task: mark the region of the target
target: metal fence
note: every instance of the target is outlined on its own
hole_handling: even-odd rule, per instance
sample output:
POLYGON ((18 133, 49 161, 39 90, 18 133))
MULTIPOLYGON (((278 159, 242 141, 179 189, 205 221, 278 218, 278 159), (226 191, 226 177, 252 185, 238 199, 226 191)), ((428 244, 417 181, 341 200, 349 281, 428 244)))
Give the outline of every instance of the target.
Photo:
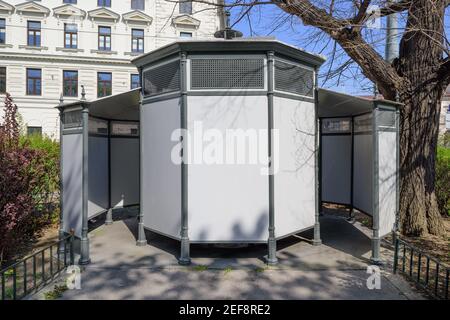
POLYGON ((74 252, 73 248, 74 236, 70 235, 52 244, 13 264, 0 271, 1 283, 1 300, 16 300, 21 299, 30 294, 36 292, 39 288, 48 283, 69 266, 74 264, 74 252))
POLYGON ((450 268, 444 265, 436 259, 428 255, 421 250, 404 241, 397 236, 395 240, 394 262, 393 269, 394 273, 400 272, 408 278, 416 283, 424 289, 435 298, 447 300, 449 299, 449 282, 450 268))

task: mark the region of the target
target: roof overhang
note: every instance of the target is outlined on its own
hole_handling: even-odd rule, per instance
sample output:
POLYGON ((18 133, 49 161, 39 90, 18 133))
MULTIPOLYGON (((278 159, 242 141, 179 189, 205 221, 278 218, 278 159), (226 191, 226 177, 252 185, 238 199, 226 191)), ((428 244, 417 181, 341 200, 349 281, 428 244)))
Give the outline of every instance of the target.
POLYGON ((140 88, 139 88, 126 92, 106 97, 91 101, 82 101, 82 100, 57 106, 58 109, 63 110, 79 106, 87 106, 89 110, 89 115, 103 119, 114 120, 139 121, 140 93, 140 88))
POLYGON ((265 53, 273 50, 277 54, 298 60, 316 67, 318 67, 324 63, 325 59, 323 56, 312 54, 298 48, 273 39, 262 39, 243 38, 239 39, 228 40, 222 39, 200 40, 179 40, 133 59, 132 63, 139 67, 158 61, 168 56, 174 55, 180 52, 223 53, 243 52, 256 53, 265 53))
POLYGON ((375 108, 380 105, 392 107, 396 109, 403 104, 394 101, 379 99, 371 99, 349 95, 325 89, 320 88, 317 90, 318 100, 318 114, 320 118, 329 117, 342 117, 353 116, 370 112, 375 108))

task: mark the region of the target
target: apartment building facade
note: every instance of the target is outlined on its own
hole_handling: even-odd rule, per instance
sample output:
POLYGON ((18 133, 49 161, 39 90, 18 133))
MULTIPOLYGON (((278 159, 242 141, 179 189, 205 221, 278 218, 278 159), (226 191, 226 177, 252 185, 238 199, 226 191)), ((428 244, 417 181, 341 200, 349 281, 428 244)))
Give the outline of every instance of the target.
POLYGON ((59 103, 61 94, 65 102, 79 99, 81 95, 81 86, 84 86, 88 100, 123 92, 141 86, 137 70, 129 61, 134 57, 172 42, 182 37, 193 37, 201 39, 211 38, 215 32, 223 27, 223 16, 218 8, 204 4, 187 2, 180 3, 164 0, 52 0, 34 1, 14 0, 0 1, 0 99, 3 99, 6 92, 10 93, 18 107, 24 126, 29 133, 42 133, 57 139, 59 124, 58 114, 54 107, 59 103))

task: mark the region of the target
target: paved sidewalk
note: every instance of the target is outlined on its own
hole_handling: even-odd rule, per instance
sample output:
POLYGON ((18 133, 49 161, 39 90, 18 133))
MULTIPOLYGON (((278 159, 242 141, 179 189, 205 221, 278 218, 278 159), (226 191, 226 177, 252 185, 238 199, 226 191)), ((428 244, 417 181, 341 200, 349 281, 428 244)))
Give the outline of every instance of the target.
MULTIPOLYGON (((352 225, 341 217, 323 217, 321 223, 323 246, 312 246, 308 239, 312 239, 312 231, 280 241, 278 245, 279 266, 272 268, 266 268, 263 258, 266 253, 266 245, 256 245, 240 248, 222 248, 193 245, 191 251, 193 265, 188 267, 178 266, 176 258, 179 251, 179 242, 158 235, 147 233, 148 245, 144 247, 135 247, 136 217, 128 217, 109 226, 101 226, 90 232, 92 264, 86 267, 82 274, 82 289, 65 291, 62 299, 248 299, 418 299, 423 298, 409 286, 403 279, 390 273, 391 266, 386 264, 382 273, 380 290, 370 290, 366 287, 368 259, 370 255, 370 241, 366 234, 368 230, 357 224, 352 225)), ((383 252, 385 259, 391 260, 391 252, 384 247, 383 252)), ((42 293, 34 297, 40 298, 42 293)))

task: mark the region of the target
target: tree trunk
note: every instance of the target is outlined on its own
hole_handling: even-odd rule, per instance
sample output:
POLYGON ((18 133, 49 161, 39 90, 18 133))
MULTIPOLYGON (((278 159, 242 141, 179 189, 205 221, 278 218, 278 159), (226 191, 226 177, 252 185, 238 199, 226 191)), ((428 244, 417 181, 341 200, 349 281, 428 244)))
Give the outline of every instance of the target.
POLYGON ((400 157, 401 177, 400 200, 400 231, 405 234, 418 236, 430 233, 436 235, 442 235, 444 230, 435 192, 435 165, 439 123, 440 105, 435 102, 441 100, 442 90, 435 89, 428 95, 421 94, 410 96, 400 97, 405 106, 401 114, 400 157))
POLYGON ((409 13, 405 34, 401 41, 399 59, 397 63, 398 71, 408 82, 406 88, 399 93, 399 100, 405 104, 401 112, 400 159, 401 177, 400 200, 400 228, 403 233, 418 236, 429 233, 440 236, 444 231, 435 192, 435 164, 439 126, 440 106, 444 88, 443 83, 437 74, 442 60, 442 54, 444 1, 416 0, 409 13))

